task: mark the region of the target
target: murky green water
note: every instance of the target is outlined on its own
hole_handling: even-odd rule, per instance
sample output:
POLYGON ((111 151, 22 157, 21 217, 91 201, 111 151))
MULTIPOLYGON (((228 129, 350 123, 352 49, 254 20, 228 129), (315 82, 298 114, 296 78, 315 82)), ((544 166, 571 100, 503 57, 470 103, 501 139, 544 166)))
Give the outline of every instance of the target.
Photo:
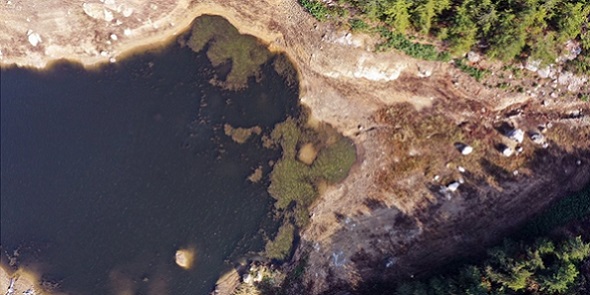
POLYGON ((1 247, 9 252, 20 247, 22 265, 37 266, 46 279, 59 282, 63 289, 74 294, 111 294, 126 290, 139 294, 208 294, 219 274, 229 267, 226 261, 252 250, 257 251, 264 249, 258 228, 274 223, 269 215, 273 203, 265 190, 267 183, 252 184, 246 178, 260 165, 268 172, 268 162, 279 157, 279 152, 262 148, 260 135, 256 135, 243 144, 237 144, 224 134, 223 124, 228 123, 236 128, 259 125, 266 134, 277 123, 296 112, 297 94, 295 87, 287 87, 283 78, 274 71, 270 61, 264 65, 259 83, 250 78, 248 89, 236 92, 224 91, 207 83, 216 73, 204 53, 194 53, 187 47, 173 44, 163 50, 145 53, 88 73, 77 65, 62 63, 44 72, 34 72, 21 69, 1 70, 1 247), (174 252, 181 247, 194 247, 196 254, 195 268, 184 270, 174 264, 174 252))

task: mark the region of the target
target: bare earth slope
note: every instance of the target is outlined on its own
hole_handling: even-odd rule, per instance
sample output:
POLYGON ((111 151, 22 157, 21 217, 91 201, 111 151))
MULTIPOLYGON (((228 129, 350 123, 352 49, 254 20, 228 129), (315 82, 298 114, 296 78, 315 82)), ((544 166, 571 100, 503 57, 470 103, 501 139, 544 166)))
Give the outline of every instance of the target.
POLYGON ((194 18, 203 14, 221 15, 229 20, 240 32, 258 37, 273 50, 286 52, 300 73, 301 102, 310 108, 315 119, 328 122, 355 141, 360 159, 345 182, 328 189, 313 206, 311 224, 304 232, 296 257, 309 256, 305 280, 311 293, 321 293, 342 286, 359 286, 364 281, 403 277, 424 272, 455 256, 470 253, 493 241, 571 190, 579 189, 590 181, 590 107, 587 102, 553 99, 553 105, 542 104, 544 97, 505 93, 497 89, 487 89, 446 64, 420 61, 394 53, 374 53, 370 51, 374 41, 366 36, 353 36, 335 29, 328 24, 319 24, 301 9, 296 0, 142 1, 138 0, 50 1, 11 1, 0 3, 0 62, 3 67, 13 65, 42 68, 56 60, 64 58, 78 61, 89 67, 118 59, 147 46, 157 46, 185 30, 194 18), (504 134, 517 128, 525 132, 521 143, 511 140, 504 134), (454 145, 460 142, 474 147, 473 153, 464 156, 454 145), (516 152, 509 157, 500 154, 507 146, 516 152))

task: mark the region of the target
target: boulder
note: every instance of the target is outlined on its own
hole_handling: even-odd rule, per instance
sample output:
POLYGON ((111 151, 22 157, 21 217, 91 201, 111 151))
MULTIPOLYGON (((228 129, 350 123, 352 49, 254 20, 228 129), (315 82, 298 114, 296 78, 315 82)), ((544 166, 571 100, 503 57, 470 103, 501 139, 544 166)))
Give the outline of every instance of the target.
POLYGON ((506 146, 502 151, 503 156, 508 157, 512 156, 514 154, 514 150, 511 148, 506 146))
POLYGON ((456 182, 453 182, 447 185, 447 187, 446 187, 449 192, 453 192, 457 191, 460 186, 460 183, 455 181, 456 182))
POLYGON ((467 53, 467 57, 468 61, 472 63, 476 63, 480 61, 481 60, 481 56, 477 53, 473 51, 471 51, 467 53))
POLYGON ((506 136, 515 141, 518 143, 522 143, 524 139, 524 135, 525 135, 524 131, 520 129, 513 129, 515 130, 508 131, 506 135, 506 136))
POLYGON ((455 147, 464 155, 468 155, 472 153, 474 148, 466 144, 462 143, 455 143, 455 147))

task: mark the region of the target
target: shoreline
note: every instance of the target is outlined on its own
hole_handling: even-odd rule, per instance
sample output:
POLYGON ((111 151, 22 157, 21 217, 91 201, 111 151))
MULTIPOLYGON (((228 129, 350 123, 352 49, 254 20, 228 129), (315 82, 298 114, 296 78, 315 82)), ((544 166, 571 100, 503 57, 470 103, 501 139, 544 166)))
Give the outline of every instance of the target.
MULTIPOLYGON (((65 61, 81 64, 86 70, 97 69, 106 64, 118 61, 147 50, 152 50, 164 47, 172 42, 179 36, 189 30, 192 23, 196 18, 205 15, 214 15, 222 17, 232 24, 240 33, 254 36, 273 53, 286 53, 285 49, 277 45, 275 41, 283 37, 281 33, 268 31, 266 26, 254 25, 244 20, 236 11, 218 3, 197 3, 190 7, 190 1, 185 0, 178 3, 175 8, 162 18, 150 25, 145 25, 129 30, 129 36, 117 37, 117 41, 109 40, 104 41, 110 43, 111 47, 107 56, 98 50, 92 54, 93 49, 84 48, 84 53, 76 52, 73 48, 61 45, 49 44, 41 55, 32 48, 33 53, 19 56, 7 55, 4 43, 0 35, 0 68, 7 69, 14 67, 38 70, 45 70, 51 68, 56 62, 65 61), (171 24, 163 28, 159 27, 164 23, 171 24)), ((40 46, 44 45, 42 40, 40 46)), ((0 16, 4 12, 0 11, 0 16)))
POLYGON ((47 295, 52 294, 56 295, 61 293, 52 292, 50 293, 44 290, 41 285, 40 276, 32 271, 28 271, 20 268, 13 270, 0 263, 0 290, 1 294, 24 294, 27 290, 31 290, 34 292, 31 294, 42 295, 47 295), (8 293, 8 291, 11 286, 11 281, 12 283, 13 293, 8 293))

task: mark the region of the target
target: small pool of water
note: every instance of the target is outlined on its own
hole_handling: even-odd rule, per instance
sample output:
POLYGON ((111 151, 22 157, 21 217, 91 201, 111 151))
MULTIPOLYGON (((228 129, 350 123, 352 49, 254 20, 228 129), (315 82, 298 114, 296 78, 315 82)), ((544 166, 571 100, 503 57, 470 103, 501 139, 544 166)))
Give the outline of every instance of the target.
POLYGON ((60 283, 63 290, 73 294, 118 294, 126 290, 138 294, 206 294, 211 291, 218 276, 229 267, 227 261, 248 251, 264 249, 259 227, 273 223, 271 216, 272 200, 266 192, 266 183, 253 184, 246 179, 260 165, 268 171, 268 162, 279 157, 279 152, 262 148, 260 135, 256 135, 243 144, 238 144, 224 134, 224 124, 240 127, 260 126, 267 134, 274 125, 297 111, 297 87, 288 87, 268 62, 263 68, 261 82, 250 80, 248 88, 239 92, 225 91, 208 83, 214 72, 205 54, 192 52, 189 48, 173 44, 161 50, 148 52, 89 72, 74 64, 60 63, 46 71, 38 72, 21 69, 1 70, 1 246, 9 252, 19 248, 21 264, 34 267, 46 278, 60 283), (176 249, 192 246, 197 252, 193 269, 183 270, 174 263, 176 249))

